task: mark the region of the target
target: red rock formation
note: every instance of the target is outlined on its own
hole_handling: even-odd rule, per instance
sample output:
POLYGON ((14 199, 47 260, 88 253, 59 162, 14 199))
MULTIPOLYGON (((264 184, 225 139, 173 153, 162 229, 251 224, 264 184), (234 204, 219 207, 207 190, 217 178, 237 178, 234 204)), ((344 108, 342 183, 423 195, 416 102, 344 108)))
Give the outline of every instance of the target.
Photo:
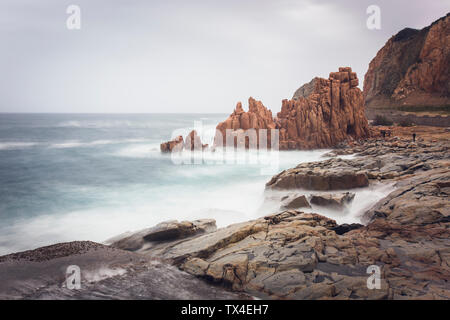
POLYGON ((362 93, 358 87, 358 78, 351 68, 339 68, 339 72, 331 72, 329 79, 316 78, 306 85, 297 90, 292 100, 283 100, 281 110, 278 114, 276 119, 272 119, 271 111, 265 108, 262 103, 251 98, 249 100, 249 112, 244 112, 239 102, 235 110, 226 121, 220 123, 217 127, 225 142, 225 129, 232 129, 238 132, 244 132, 250 128, 258 129, 268 129, 269 143, 270 146, 270 129, 279 129, 280 149, 306 149, 332 147, 350 137, 357 139, 368 137, 370 133, 367 120, 364 114, 364 102, 362 93))
MULTIPOLYGON (((223 122, 219 123, 216 128, 218 132, 216 134, 215 141, 215 145, 226 145, 226 130, 229 129, 234 130, 233 135, 234 143, 236 146, 241 133, 245 133, 249 129, 255 129, 257 145, 259 146, 259 129, 267 129, 268 143, 270 147, 270 130, 276 127, 272 116, 272 112, 263 105, 261 101, 257 101, 251 97, 248 99, 249 107, 249 111, 245 112, 242 107, 242 103, 238 102, 234 112, 223 122), (219 142, 222 138, 222 143, 219 142)), ((249 147, 249 139, 245 140, 246 147, 249 147)))
POLYGON ((364 96, 368 108, 373 108, 405 106, 439 106, 450 105, 450 83, 449 79, 450 69, 450 13, 438 20, 428 27, 418 30, 407 28, 401 31, 390 39, 371 62, 364 79, 364 96))
POLYGON ((160 148, 161 152, 167 153, 165 152, 182 151, 183 149, 190 150, 202 150, 209 146, 206 144, 202 144, 201 140, 196 131, 194 129, 187 135, 185 141, 182 136, 179 136, 173 140, 167 142, 161 143, 160 148))
POLYGON ((187 150, 202 150, 208 146, 208 144, 202 144, 201 140, 196 131, 194 130, 192 130, 186 138, 184 145, 184 148, 187 150))
POLYGON ((281 111, 277 114, 276 124, 280 131, 280 149, 305 149, 331 147, 351 137, 357 139, 368 137, 370 133, 367 120, 364 114, 364 104, 362 92, 358 87, 358 79, 356 73, 352 72, 351 67, 339 68, 339 72, 330 73, 329 79, 317 78, 305 86, 307 90, 298 89, 292 100, 283 100, 281 111))
POLYGON ((167 142, 161 143, 160 148, 161 152, 167 153, 168 152, 176 151, 180 151, 183 149, 184 141, 183 137, 181 136, 179 136, 173 140, 167 142))

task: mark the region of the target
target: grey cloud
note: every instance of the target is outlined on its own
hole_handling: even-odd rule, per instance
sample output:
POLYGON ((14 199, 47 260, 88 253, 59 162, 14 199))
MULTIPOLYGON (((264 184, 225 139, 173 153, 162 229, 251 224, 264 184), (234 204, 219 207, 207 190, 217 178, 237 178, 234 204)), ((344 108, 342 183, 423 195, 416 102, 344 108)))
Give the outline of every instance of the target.
POLYGON ((171 0, 167 1, 47 0, 3 0, 0 5, 0 31, 2 42, 0 65, 2 76, 0 83, 0 112, 229 112, 239 100, 245 100, 250 96, 260 99, 275 111, 279 109, 283 98, 290 98, 295 89, 315 76, 327 77, 329 72, 340 66, 352 66, 362 79, 370 61, 389 37, 405 27, 421 28, 449 12, 450 0, 428 2, 407 0, 389 1, 262 0, 192 1, 171 0), (378 4, 382 10, 382 30, 372 32, 366 28, 366 7, 371 4, 378 4), (82 29, 78 31, 66 30, 66 7, 71 4, 80 5, 82 12, 82 29))

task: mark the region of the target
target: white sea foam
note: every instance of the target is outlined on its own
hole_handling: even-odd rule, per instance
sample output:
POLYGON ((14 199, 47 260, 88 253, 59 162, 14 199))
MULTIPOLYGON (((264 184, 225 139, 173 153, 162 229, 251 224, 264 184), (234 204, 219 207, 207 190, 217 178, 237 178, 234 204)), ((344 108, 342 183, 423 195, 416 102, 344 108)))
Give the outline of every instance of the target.
MULTIPOLYGON (((205 188, 200 184, 195 187, 191 185, 185 186, 162 187, 152 189, 144 185, 128 186, 122 190, 84 190, 90 193, 103 193, 105 197, 120 197, 128 200, 109 206, 92 208, 87 210, 68 212, 55 215, 45 215, 17 222, 3 229, 0 235, 0 254, 30 249, 30 243, 34 248, 59 242, 79 240, 88 240, 100 242, 128 231, 134 231, 152 226, 163 221, 176 220, 215 219, 219 228, 235 223, 251 220, 276 211, 279 207, 280 202, 274 202, 273 207, 265 200, 264 183, 268 180, 264 177, 257 178, 251 182, 240 182, 238 178, 234 183, 221 185, 205 188)), ((394 190, 393 185, 377 184, 368 188, 351 190, 356 196, 351 207, 346 212, 342 212, 314 206, 310 209, 301 210, 307 212, 319 212, 335 220, 339 223, 360 223, 362 214, 380 199, 394 190)), ((213 171, 209 172, 203 167, 204 174, 214 174, 213 171)), ((217 177, 224 173, 216 172, 217 177)))
POLYGON ((82 276, 89 282, 94 283, 92 282, 97 282, 105 279, 117 276, 121 276, 127 273, 126 269, 121 268, 117 268, 113 269, 108 267, 101 267, 101 268, 94 270, 83 270, 82 276))
MULTIPOLYGON (((390 193, 395 190, 394 183, 387 184, 383 183, 376 183, 364 188, 360 188, 348 190, 340 190, 325 192, 317 192, 305 190, 290 190, 289 194, 302 194, 308 197, 312 194, 334 194, 342 192, 348 192, 355 193, 355 197, 351 204, 343 209, 337 209, 311 204, 311 208, 302 208, 301 210, 305 212, 319 213, 335 220, 339 224, 363 223, 363 214, 379 201, 390 193)), ((266 199, 261 210, 267 214, 273 212, 280 210, 280 200, 276 200, 287 193, 279 191, 268 191, 266 194, 266 199)))
POLYGON ((218 227, 222 227, 232 223, 243 221, 258 217, 257 209, 260 205, 264 188, 263 181, 250 182, 220 185, 206 189, 201 186, 169 186, 151 189, 144 185, 128 186, 121 190, 88 190, 89 193, 100 193, 109 198, 120 197, 123 201, 114 205, 94 208, 86 210, 69 212, 52 215, 44 215, 20 221, 2 228, 0 235, 0 250, 8 249, 0 254, 30 249, 30 243, 34 248, 54 243, 77 240, 88 240, 100 242, 127 231, 133 231, 152 226, 160 222, 168 220, 190 220, 206 218, 216 219, 218 227))
POLYGON ((91 147, 102 145, 118 144, 131 143, 144 142, 149 140, 143 139, 119 139, 117 140, 96 140, 87 142, 83 142, 78 140, 72 140, 61 142, 51 144, 47 147, 56 149, 67 148, 91 147))
POLYGON ((357 156, 354 154, 350 154, 348 155, 343 155, 337 156, 340 158, 344 160, 350 160, 355 158, 357 156))
POLYGON ((152 144, 131 144, 124 147, 114 152, 113 156, 133 158, 146 158, 151 156, 154 157, 162 157, 160 150, 160 145, 154 143, 152 144))
POLYGON ((38 143, 36 142, 0 142, 0 150, 14 150, 27 148, 32 147, 38 145, 38 143))
POLYGON ((71 121, 66 121, 58 123, 55 127, 64 128, 73 128, 94 129, 122 128, 154 128, 155 124, 152 122, 140 121, 118 120, 69 120, 71 121))

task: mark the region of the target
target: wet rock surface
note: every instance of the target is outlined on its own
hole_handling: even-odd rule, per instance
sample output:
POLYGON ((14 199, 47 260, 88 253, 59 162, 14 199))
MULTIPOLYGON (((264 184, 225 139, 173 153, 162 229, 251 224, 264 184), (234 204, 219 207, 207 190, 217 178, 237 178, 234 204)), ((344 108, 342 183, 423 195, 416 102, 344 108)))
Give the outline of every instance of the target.
POLYGON ((139 299, 248 299, 248 296, 229 292, 222 288, 209 285, 203 281, 166 263, 133 252, 121 250, 93 242, 83 241, 64 243, 0 257, 0 299, 139 299), (66 268, 71 265, 76 265, 80 267, 81 279, 81 288, 76 290, 68 289, 65 282, 66 268))
POLYGON ((105 242, 112 244, 112 246, 121 249, 134 251, 157 250, 161 245, 165 246, 193 236, 214 231, 217 229, 215 220, 211 219, 200 219, 202 220, 176 222, 176 220, 163 222, 153 227, 144 229, 136 232, 123 234, 108 240, 105 242))
POLYGON ((275 176, 266 184, 266 188, 287 190, 292 189, 298 189, 322 191, 341 190, 364 187, 368 186, 369 182, 367 171, 360 165, 360 170, 355 166, 356 162, 351 160, 344 160, 339 158, 337 159, 332 159, 310 163, 303 163, 294 168, 286 170, 275 176))

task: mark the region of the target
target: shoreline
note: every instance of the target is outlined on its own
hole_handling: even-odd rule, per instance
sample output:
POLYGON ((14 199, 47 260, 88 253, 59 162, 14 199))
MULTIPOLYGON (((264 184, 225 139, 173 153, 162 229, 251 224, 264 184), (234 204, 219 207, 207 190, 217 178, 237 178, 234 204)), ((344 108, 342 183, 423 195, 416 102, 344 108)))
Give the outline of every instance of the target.
MULTIPOLYGON (((324 191, 323 177, 332 176, 336 171, 357 174, 364 170, 368 180, 395 184, 396 188, 365 213, 366 225, 338 225, 331 219, 316 213, 304 213, 297 207, 249 221, 217 229, 214 221, 172 222, 155 226, 114 241, 111 246, 100 245, 121 255, 130 253, 145 260, 146 271, 151 270, 150 260, 160 261, 171 272, 188 274, 213 290, 221 292, 216 298, 221 299, 220 294, 242 294, 244 298, 297 299, 399 299, 408 298, 449 299, 450 291, 445 281, 450 277, 450 234, 449 202, 448 195, 450 184, 448 132, 430 128, 426 136, 422 133, 414 144, 406 138, 410 129, 398 128, 397 136, 389 139, 372 138, 361 143, 334 149, 329 154, 332 158, 322 161, 302 164, 296 168, 283 171, 285 177, 311 172, 319 172, 315 192, 324 191), (372 264, 382 268, 381 289, 369 291, 366 286, 367 274, 365 269, 372 264), (342 156, 355 154, 351 159, 338 159, 342 156)), ((91 250, 67 252, 65 247, 77 242, 67 244, 60 244, 0 257, 0 265, 11 278, 5 283, 28 282, 24 274, 9 275, 7 263, 27 269, 28 261, 35 261, 37 255, 47 262, 63 258, 50 255, 60 253, 66 260, 76 259, 91 250)), ((88 286, 84 294, 106 291, 109 282, 130 280, 128 271, 125 276, 113 274, 88 286)), ((51 290, 46 293, 68 298, 68 292, 57 289, 53 280, 51 290)), ((133 264, 113 263, 113 268, 134 269, 133 264)), ((333 191, 333 183, 328 184, 328 193, 339 193, 340 189, 333 191)), ((34 288, 27 288, 27 294, 37 294, 34 288)), ((281 182, 279 174, 271 180, 281 182)), ((336 182, 354 182, 345 178, 336 182)), ((123 293, 117 286, 117 298, 123 293)), ((106 298, 115 298, 111 290, 106 298)), ((57 279, 64 280, 62 272, 57 279)), ((290 184, 282 188, 289 191, 290 184)), ((139 275, 135 274, 131 279, 138 279, 139 275)), ((49 277, 42 273, 38 277, 49 277)))

